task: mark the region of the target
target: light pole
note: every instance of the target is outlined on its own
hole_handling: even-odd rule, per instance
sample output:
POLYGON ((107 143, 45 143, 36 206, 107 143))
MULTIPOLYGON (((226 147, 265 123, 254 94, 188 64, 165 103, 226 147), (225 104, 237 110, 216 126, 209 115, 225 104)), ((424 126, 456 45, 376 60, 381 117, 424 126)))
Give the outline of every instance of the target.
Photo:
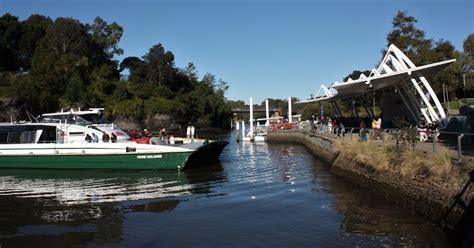
POLYGON ((466 96, 466 91, 465 78, 465 74, 462 74, 463 82, 464 101, 464 105, 468 104, 467 103, 466 96))
POLYGON ((373 92, 373 112, 374 118, 376 116, 375 111, 375 92, 373 92))

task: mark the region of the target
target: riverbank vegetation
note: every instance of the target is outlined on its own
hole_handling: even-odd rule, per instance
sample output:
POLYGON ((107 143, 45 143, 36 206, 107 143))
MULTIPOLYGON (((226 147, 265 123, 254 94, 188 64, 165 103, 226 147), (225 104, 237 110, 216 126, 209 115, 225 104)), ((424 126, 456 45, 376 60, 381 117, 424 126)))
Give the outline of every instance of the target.
MULTIPOLYGON (((432 179, 436 181, 440 181, 451 180, 459 176, 459 170, 454 169, 449 151, 445 148, 438 148, 437 152, 433 154, 428 154, 421 151, 412 149, 406 146, 397 148, 397 146, 388 142, 383 143, 375 142, 361 142, 354 139, 347 138, 345 139, 339 139, 335 140, 335 144, 340 156, 372 169, 378 172, 392 172, 408 178, 422 177, 432 179)), ((465 166, 467 169, 470 165, 465 166)), ((460 177, 460 181, 464 180, 460 177)))
POLYGON ((0 95, 3 111, 6 115, 1 118, 10 120, 10 114, 19 118, 24 118, 27 110, 36 115, 46 112, 54 112, 60 109, 98 107, 105 107, 108 118, 123 117, 141 122, 150 116, 161 115, 171 116, 175 123, 182 125, 195 125, 199 127, 229 127, 230 109, 224 96, 229 84, 208 72, 199 80, 197 68, 190 62, 186 68, 176 68, 173 52, 167 50, 159 43, 153 46, 142 57, 128 57, 119 62, 115 57, 125 52, 118 46, 124 30, 117 22, 109 23, 97 16, 92 23, 82 23, 76 19, 59 17, 53 20, 49 17, 40 15, 32 15, 24 21, 8 13, 0 17, 0 95))

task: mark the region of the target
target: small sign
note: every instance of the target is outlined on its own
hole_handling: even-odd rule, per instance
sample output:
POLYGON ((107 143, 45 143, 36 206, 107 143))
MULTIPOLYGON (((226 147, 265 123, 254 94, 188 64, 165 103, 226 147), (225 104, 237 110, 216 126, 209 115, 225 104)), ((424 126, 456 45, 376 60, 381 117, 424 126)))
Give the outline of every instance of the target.
POLYGON ((151 155, 137 155, 137 159, 158 159, 162 158, 162 155, 158 154, 153 154, 151 155))

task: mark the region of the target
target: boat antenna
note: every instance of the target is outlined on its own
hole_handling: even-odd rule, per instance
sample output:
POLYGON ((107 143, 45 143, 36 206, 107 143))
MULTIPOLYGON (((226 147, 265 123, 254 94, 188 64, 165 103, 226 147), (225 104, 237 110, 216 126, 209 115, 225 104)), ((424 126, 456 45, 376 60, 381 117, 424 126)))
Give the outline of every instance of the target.
POLYGON ((32 119, 36 120, 33 122, 39 122, 37 118, 35 118, 27 109, 26 111, 27 115, 31 123, 32 122, 34 121, 32 119))

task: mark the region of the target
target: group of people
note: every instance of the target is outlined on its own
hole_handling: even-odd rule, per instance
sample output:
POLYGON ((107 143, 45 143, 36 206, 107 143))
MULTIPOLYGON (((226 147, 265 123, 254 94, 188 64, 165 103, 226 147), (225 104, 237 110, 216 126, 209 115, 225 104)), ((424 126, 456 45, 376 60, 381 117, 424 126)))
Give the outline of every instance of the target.
POLYGON ((320 121, 317 118, 314 122, 314 124, 318 126, 319 124, 319 132, 322 133, 333 134, 337 134, 338 137, 343 136, 344 138, 345 134, 345 129, 344 120, 341 118, 333 117, 335 118, 328 118, 325 116, 323 116, 320 121))
MULTIPOLYGON (((382 124, 382 120, 383 119, 378 116, 377 116, 372 119, 371 127, 373 130, 373 135, 372 137, 375 141, 378 137, 380 140, 384 140, 382 129, 381 130, 382 124)), ((365 120, 361 121, 359 126, 360 130, 359 137, 361 142, 368 142, 368 137, 369 131, 367 128, 365 120)))
MULTIPOLYGON (((359 126, 360 130, 359 136, 361 142, 367 142, 371 132, 371 139, 375 140, 379 139, 384 141, 384 133, 382 129, 382 119, 379 115, 372 118, 368 117, 361 119, 355 118, 335 117, 331 118, 323 115, 320 120, 319 118, 313 116, 313 130, 319 133, 326 134, 337 134, 338 137, 345 135, 345 131, 346 124, 353 127, 359 126)), ((440 135, 436 131, 438 126, 437 123, 428 123, 422 115, 417 125, 420 141, 427 141, 436 135, 440 135)), ((406 116, 404 116, 394 121, 393 125, 398 128, 402 128, 411 125, 406 116)), ((391 126, 389 122, 387 126, 391 126)))
POLYGON ((134 129, 128 131, 131 140, 133 140, 143 138, 151 138, 153 136, 151 132, 146 128, 145 128, 142 133, 139 133, 134 129))
MULTIPOLYGON (((142 133, 137 133, 137 131, 135 129, 129 130, 129 135, 131 140, 143 139, 152 138, 153 136, 153 134, 146 128, 145 128, 142 133)), ((159 130, 158 135, 158 136, 162 142, 171 144, 175 144, 175 139, 173 134, 172 133, 168 134, 167 130, 164 128, 163 128, 159 130)))
POLYGON ((422 115, 418 124, 419 138, 421 142, 424 142, 429 140, 429 138, 432 138, 433 139, 439 135, 440 134, 436 132, 438 127, 437 123, 428 123, 422 115))
MULTIPOLYGON (((116 143, 117 141, 117 136, 113 131, 110 135, 105 132, 102 132, 102 140, 104 143, 113 142, 111 143, 116 143)), ((91 134, 93 135, 86 134, 85 141, 89 143, 98 143, 99 141, 99 137, 94 133, 91 134)))
MULTIPOLYGON (((320 133, 327 134, 337 134, 338 137, 344 137, 346 132, 346 127, 345 122, 349 121, 353 122, 347 118, 341 117, 337 117, 329 118, 323 115, 320 121, 317 117, 314 121, 314 125, 320 133)), ((372 119, 372 124, 371 126, 374 130, 372 138, 376 139, 378 138, 383 140, 383 133, 381 128, 382 126, 382 119, 377 116, 372 119)), ((360 140, 364 142, 368 140, 368 135, 367 137, 369 131, 366 124, 367 120, 361 120, 359 126, 361 130, 360 135, 360 140)))

